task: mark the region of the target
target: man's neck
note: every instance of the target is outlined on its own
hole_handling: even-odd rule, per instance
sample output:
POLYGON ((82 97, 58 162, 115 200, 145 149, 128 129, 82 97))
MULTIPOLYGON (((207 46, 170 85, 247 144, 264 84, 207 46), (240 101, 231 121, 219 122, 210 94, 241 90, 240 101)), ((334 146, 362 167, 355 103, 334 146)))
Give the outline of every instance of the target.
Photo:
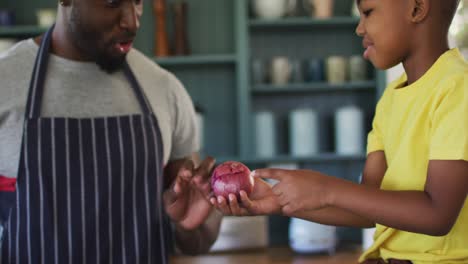
MULTIPOLYGON (((51 53, 58 56, 71 60, 78 61, 88 61, 91 59, 84 57, 80 51, 76 47, 72 42, 70 38, 67 34, 65 26, 63 26, 63 23, 56 24, 52 33, 51 46, 51 53)), ((34 38, 35 43, 39 45, 41 42, 44 35, 34 38)))

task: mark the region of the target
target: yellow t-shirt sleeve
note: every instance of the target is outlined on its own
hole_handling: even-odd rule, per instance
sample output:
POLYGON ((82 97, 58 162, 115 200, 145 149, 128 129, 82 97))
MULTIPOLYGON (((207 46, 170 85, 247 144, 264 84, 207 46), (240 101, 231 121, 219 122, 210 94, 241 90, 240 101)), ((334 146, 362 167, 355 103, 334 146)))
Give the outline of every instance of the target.
POLYGON ((442 93, 440 98, 434 109, 431 119, 431 137, 429 159, 434 160, 468 160, 468 76, 464 74, 452 79, 452 83, 446 91, 442 93))
POLYGON ((372 152, 377 151, 384 150, 383 137, 383 122, 384 115, 383 113, 385 92, 384 94, 377 104, 375 116, 373 120, 372 127, 372 129, 368 135, 367 142, 367 154, 370 154, 372 152))

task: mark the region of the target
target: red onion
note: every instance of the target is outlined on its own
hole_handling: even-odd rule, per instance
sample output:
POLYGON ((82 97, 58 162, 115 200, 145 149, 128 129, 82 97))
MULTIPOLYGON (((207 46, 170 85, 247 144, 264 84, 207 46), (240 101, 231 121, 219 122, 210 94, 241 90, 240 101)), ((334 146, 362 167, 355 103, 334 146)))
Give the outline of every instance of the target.
POLYGON ((216 167, 212 174, 211 181, 211 185, 213 192, 216 197, 222 196, 228 199, 228 195, 232 193, 236 195, 239 200, 241 195, 239 194, 241 190, 245 191, 248 195, 252 192, 254 184, 253 178, 250 175, 251 171, 247 166, 239 162, 233 161, 228 161, 221 164, 216 167))

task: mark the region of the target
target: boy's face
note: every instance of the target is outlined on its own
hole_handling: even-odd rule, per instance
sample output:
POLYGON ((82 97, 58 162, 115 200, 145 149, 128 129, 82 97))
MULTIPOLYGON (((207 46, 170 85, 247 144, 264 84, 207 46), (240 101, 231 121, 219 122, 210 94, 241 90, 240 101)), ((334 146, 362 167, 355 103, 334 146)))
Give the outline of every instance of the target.
POLYGON ((410 45, 410 40, 412 36, 410 35, 412 24, 410 23, 411 13, 411 4, 412 0, 362 0, 358 2, 361 15, 360 23, 356 29, 356 33, 363 38, 363 45, 365 49, 364 57, 372 62, 374 66, 380 69, 387 69, 396 65, 404 60, 407 56, 410 45))

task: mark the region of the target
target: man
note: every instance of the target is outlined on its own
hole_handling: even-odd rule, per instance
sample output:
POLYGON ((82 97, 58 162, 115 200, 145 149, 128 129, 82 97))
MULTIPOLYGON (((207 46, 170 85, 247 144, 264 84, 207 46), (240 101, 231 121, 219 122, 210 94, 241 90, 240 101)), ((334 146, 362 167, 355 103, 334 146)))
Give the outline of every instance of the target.
POLYGON ((221 217, 206 199, 210 193, 209 176, 215 162, 211 157, 199 163, 194 153, 198 150, 193 106, 188 94, 178 80, 131 47, 139 26, 142 7, 141 0, 62 0, 58 8, 57 23, 45 35, 21 42, 0 56, 0 214, 4 231, 0 259, 0 263, 167 263, 169 229, 166 214, 173 222, 176 244, 182 252, 193 254, 206 252, 217 237, 221 217))

